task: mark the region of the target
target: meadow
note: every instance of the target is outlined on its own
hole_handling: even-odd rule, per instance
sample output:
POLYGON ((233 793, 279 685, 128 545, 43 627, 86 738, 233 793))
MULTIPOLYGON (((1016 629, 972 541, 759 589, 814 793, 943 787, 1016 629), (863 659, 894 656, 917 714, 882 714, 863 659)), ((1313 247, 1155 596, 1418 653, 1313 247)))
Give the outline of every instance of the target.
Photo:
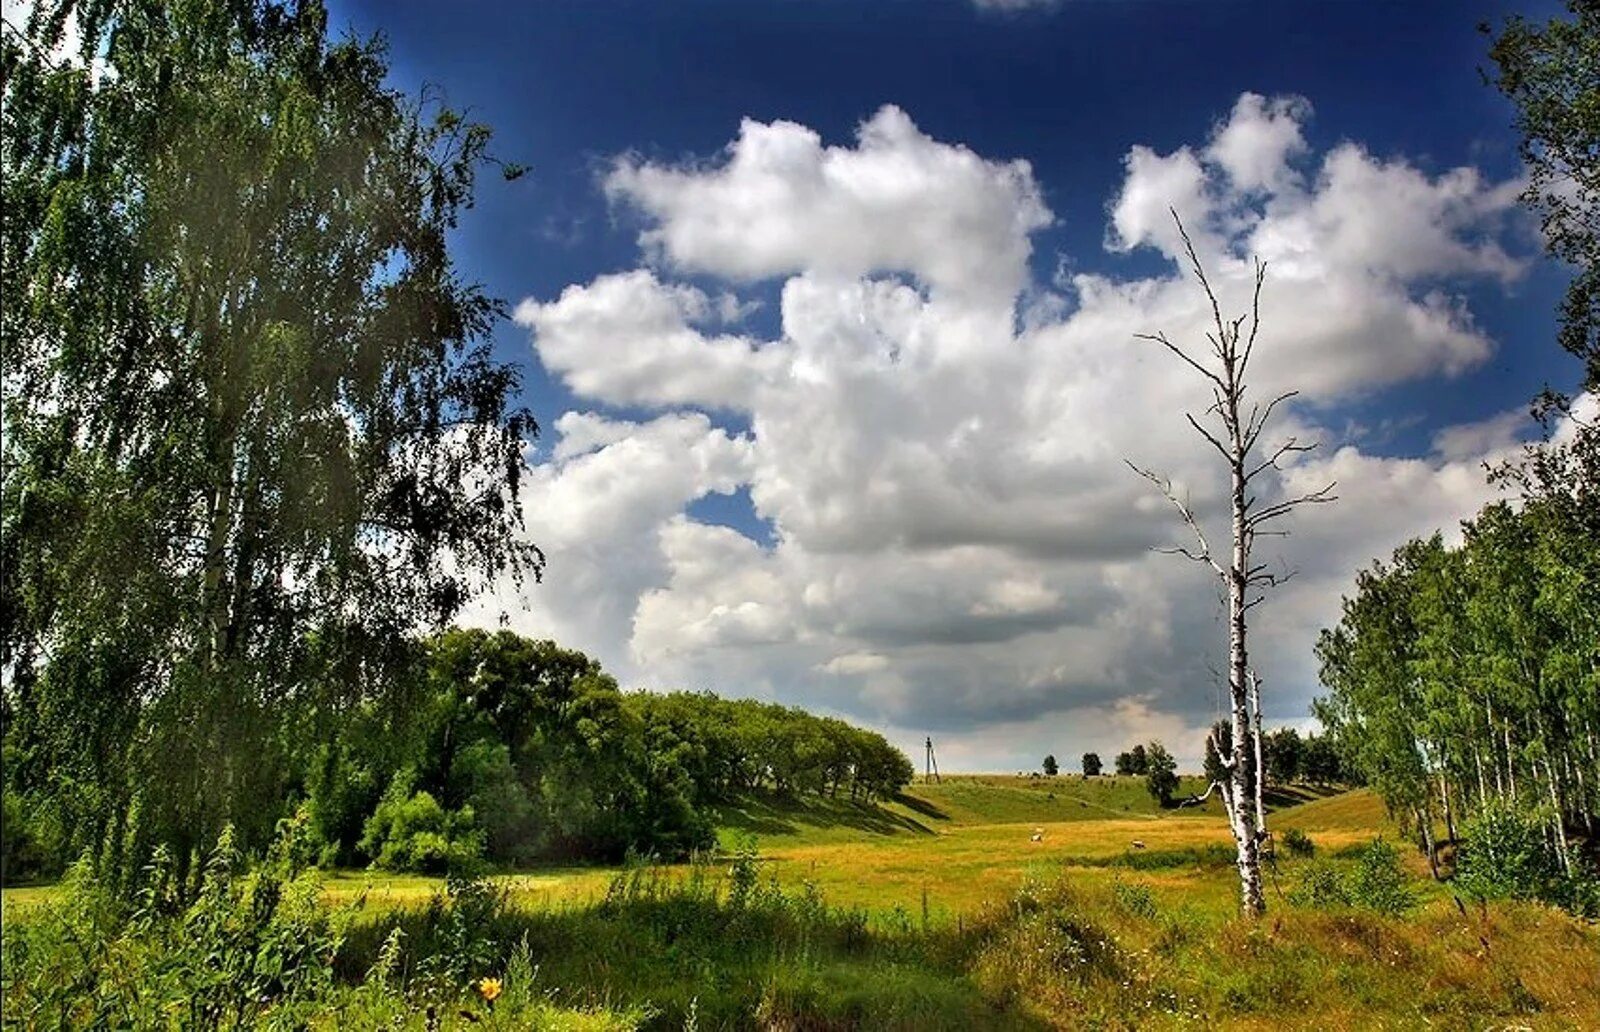
MULTIPOLYGON (((985 776, 914 785, 888 806, 754 798, 719 814, 719 849, 688 864, 545 868, 497 875, 466 889, 429 878, 341 870, 321 877, 319 908, 346 918, 332 985, 308 1012, 280 1011, 313 1027, 460 1027, 498 1021, 500 1027, 700 1029, 1315 1027, 1600 1028, 1600 936, 1594 926, 1538 904, 1466 902, 1428 877, 1422 858, 1392 828, 1371 792, 1299 788, 1280 793, 1272 821, 1279 838, 1296 828, 1314 845, 1312 857, 1279 854, 1271 866, 1271 910, 1263 922, 1239 920, 1228 830, 1221 816, 1205 807, 1160 811, 1137 778, 1026 778, 985 776), (1378 836, 1397 845, 1399 903, 1322 898, 1307 890, 1330 872, 1354 872, 1378 836), (492 1006, 471 988, 492 976, 505 993, 492 1006), (370 990, 380 973, 394 988, 376 996, 370 990)), ((58 885, 5 891, 6 936, 46 926, 69 900, 58 885)), ((7 971, 6 1008, 48 1024, 37 986, 45 973, 7 971)))

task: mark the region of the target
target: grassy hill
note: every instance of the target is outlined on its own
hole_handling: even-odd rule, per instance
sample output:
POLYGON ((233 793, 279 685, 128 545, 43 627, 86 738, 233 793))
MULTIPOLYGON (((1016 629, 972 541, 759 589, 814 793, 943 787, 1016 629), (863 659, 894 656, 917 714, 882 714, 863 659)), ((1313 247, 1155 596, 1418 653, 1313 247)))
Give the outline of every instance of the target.
MULTIPOLYGON (((718 810, 719 841, 728 848, 752 836, 764 846, 831 844, 895 835, 934 835, 954 829, 1000 825, 1035 825, 1114 820, 1155 821, 1224 816, 1219 798, 1215 795, 1198 805, 1162 809, 1147 791, 1144 777, 1061 775, 1052 778, 1006 775, 949 775, 936 782, 916 782, 895 799, 880 804, 808 797, 793 801, 755 795, 718 810)), ((1273 792, 1268 802, 1276 809, 1293 807, 1337 793, 1337 789, 1296 786, 1273 792)), ((1182 777, 1179 799, 1203 793, 1206 783, 1197 777, 1182 777)))
POLYGON ((1387 827, 1389 820, 1382 801, 1370 789, 1356 789, 1326 798, 1316 799, 1285 811, 1273 825, 1280 829, 1298 828, 1302 830, 1327 829, 1345 829, 1355 831, 1366 831, 1387 827))

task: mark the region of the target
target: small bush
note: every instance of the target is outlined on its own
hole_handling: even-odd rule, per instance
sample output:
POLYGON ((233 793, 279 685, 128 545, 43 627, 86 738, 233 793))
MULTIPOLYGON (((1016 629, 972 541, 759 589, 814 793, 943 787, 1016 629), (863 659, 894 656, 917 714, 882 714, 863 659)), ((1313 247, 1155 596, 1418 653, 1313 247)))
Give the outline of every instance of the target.
POLYGON ((1545 840, 1545 823, 1538 814, 1511 804, 1492 802, 1464 824, 1457 860, 1456 881, 1468 895, 1478 899, 1546 898, 1560 875, 1559 859, 1545 840))
POLYGON ((1128 883, 1117 879, 1113 884, 1113 895, 1119 907, 1128 913, 1137 916, 1152 919, 1157 916, 1158 910, 1150 887, 1142 883, 1128 883))
POLYGON ((411 778, 406 771, 396 777, 366 825, 359 847, 379 869, 435 874, 475 872, 481 864, 485 844, 483 833, 474 827, 474 813, 469 806, 457 811, 446 810, 428 791, 411 793, 411 778))
POLYGON ((1529 899, 1558 905, 1583 917, 1600 914, 1600 878, 1584 867, 1581 857, 1574 855, 1564 867, 1560 853, 1547 837, 1548 814, 1503 802, 1492 802, 1464 825, 1456 870, 1456 881, 1468 896, 1479 899, 1529 899))
POLYGON ((1374 840, 1357 859, 1357 863, 1348 880, 1348 891, 1354 905, 1386 915, 1399 915, 1415 905, 1416 900, 1408 886, 1408 880, 1401 865, 1399 853, 1392 845, 1380 838, 1374 840))
POLYGON ((1290 856, 1301 858, 1309 858, 1315 854, 1315 846, 1313 840, 1306 832, 1299 828, 1291 828, 1283 833, 1282 840, 1285 849, 1290 856))
POLYGON ((1354 865, 1344 870, 1328 862, 1314 862, 1306 867, 1299 884, 1290 892, 1290 900, 1297 905, 1320 909, 1352 907, 1392 916, 1404 913, 1417 903, 1394 846, 1381 839, 1375 839, 1356 854, 1354 865))
POLYGON ((1303 872, 1300 882, 1289 894, 1290 901, 1296 905, 1317 909, 1326 909, 1351 906, 1352 902, 1343 876, 1339 870, 1328 862, 1317 862, 1308 866, 1303 872))

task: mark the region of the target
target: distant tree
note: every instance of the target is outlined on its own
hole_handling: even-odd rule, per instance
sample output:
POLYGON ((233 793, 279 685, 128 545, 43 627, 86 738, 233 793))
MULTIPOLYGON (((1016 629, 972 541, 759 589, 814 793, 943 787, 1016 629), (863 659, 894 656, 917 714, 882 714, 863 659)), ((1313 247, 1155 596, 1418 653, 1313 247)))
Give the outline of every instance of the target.
POLYGON ((1138 776, 1142 776, 1148 773, 1148 753, 1145 745, 1139 744, 1132 747, 1130 754, 1130 773, 1138 776))
POLYGON ((1085 752, 1082 757, 1082 772, 1087 777, 1093 777, 1101 774, 1103 767, 1101 759, 1097 752, 1085 752))
POLYGON ((1222 756, 1230 754, 1232 749, 1231 726, 1228 721, 1220 720, 1213 724, 1205 743, 1203 771, 1210 784, 1219 784, 1226 780, 1228 769, 1222 756))
POLYGON ((1267 783, 1275 785, 1285 785, 1300 779, 1304 748, 1304 743, 1296 729, 1284 727, 1275 729, 1264 737, 1263 744, 1267 783))
POLYGON ((1114 760, 1114 770, 1117 775, 1130 775, 1134 773, 1134 763, 1133 754, 1128 751, 1124 751, 1117 754, 1114 760))
POLYGON ((1301 773, 1305 779, 1318 784, 1330 784, 1345 780, 1338 752, 1332 739, 1327 735, 1313 735, 1307 737, 1304 744, 1301 765, 1301 773))
POLYGON ((1056 776, 1059 771, 1057 761, 1053 754, 1046 756, 1042 762, 1042 771, 1048 776, 1056 776))
POLYGON ((1176 761, 1159 741, 1153 741, 1145 748, 1147 789, 1163 808, 1169 805, 1178 788, 1179 782, 1176 772, 1176 761))

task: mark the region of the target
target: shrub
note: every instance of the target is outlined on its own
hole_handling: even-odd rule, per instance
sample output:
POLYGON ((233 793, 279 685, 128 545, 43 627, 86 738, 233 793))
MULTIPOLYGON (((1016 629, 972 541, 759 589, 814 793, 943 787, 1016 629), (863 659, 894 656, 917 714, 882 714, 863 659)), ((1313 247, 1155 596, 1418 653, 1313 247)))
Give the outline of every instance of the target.
POLYGON ((411 778, 408 772, 398 774, 366 825, 359 847, 379 869, 437 874, 471 872, 480 866, 484 848, 484 834, 474 827, 474 814, 470 806, 454 812, 447 810, 427 791, 411 793, 411 778))
POLYGON ((1307 867, 1301 877, 1301 881, 1289 894, 1290 901, 1296 905, 1318 909, 1325 909, 1350 906, 1352 902, 1344 878, 1338 869, 1328 862, 1315 862, 1307 867))
POLYGON ((1315 846, 1313 840, 1306 832, 1299 828, 1291 828, 1283 833, 1282 840, 1284 846, 1289 855, 1300 858, 1309 858, 1315 854, 1315 846))
POLYGON ((1482 899, 1545 898, 1560 874, 1559 859, 1546 841, 1544 821, 1533 811, 1493 800, 1465 824, 1458 856, 1456 881, 1469 895, 1482 899))
POLYGON ((1130 883, 1118 879, 1113 882, 1113 895, 1119 907, 1128 913, 1136 916, 1153 919, 1159 914, 1152 892, 1148 885, 1136 882, 1130 883))
POLYGON ((1584 867, 1580 856, 1570 857, 1570 876, 1558 851, 1546 835, 1549 815, 1502 801, 1492 801, 1464 825, 1455 878, 1466 894, 1479 899, 1532 899, 1554 904, 1588 917, 1600 912, 1600 879, 1584 867))
POLYGON ((1306 867, 1299 884, 1290 892, 1290 900, 1297 905, 1321 909, 1344 907, 1354 907, 1392 916, 1404 913, 1416 904, 1397 850, 1383 839, 1376 839, 1356 852, 1354 865, 1344 871, 1328 862, 1314 862, 1306 867))
POLYGON ((1416 901, 1407 883, 1398 852, 1392 845, 1380 838, 1374 840, 1359 857, 1348 881, 1348 892, 1354 905, 1386 915, 1398 915, 1411 908, 1416 901))
POLYGON ((354 911, 330 911, 320 903, 320 884, 284 865, 266 865, 248 874, 238 874, 231 829, 226 829, 205 864, 198 892, 187 902, 179 897, 171 856, 158 848, 130 904, 78 864, 68 876, 62 904, 5 933, 6 1013, 28 1027, 294 1027, 303 1025, 313 1003, 333 989, 332 964, 354 911))

